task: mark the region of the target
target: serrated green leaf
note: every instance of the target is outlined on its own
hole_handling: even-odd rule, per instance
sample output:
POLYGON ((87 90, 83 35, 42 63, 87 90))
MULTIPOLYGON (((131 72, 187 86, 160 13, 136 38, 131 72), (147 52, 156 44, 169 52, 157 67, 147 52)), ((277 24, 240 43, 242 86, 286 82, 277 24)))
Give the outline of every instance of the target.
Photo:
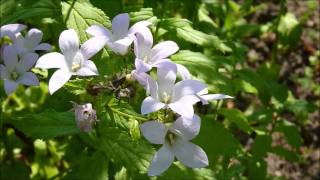
POLYGON ((249 133, 253 130, 252 129, 250 126, 246 117, 240 110, 236 109, 229 109, 223 108, 219 110, 219 114, 221 114, 227 118, 230 121, 234 123, 243 131, 247 133, 249 133))
POLYGON ((135 12, 131 12, 129 13, 130 17, 130 19, 131 23, 135 23, 140 21, 147 20, 151 19, 153 16, 153 9, 151 8, 141 8, 140 11, 135 12))
POLYGON ((298 153, 294 152, 284 148, 285 147, 279 146, 274 146, 276 147, 272 147, 272 152, 277 155, 286 159, 286 160, 294 162, 299 160, 299 156, 298 153))
POLYGON ((68 28, 72 28, 76 30, 82 43, 89 38, 85 31, 89 26, 96 24, 98 24, 109 28, 111 25, 109 18, 103 11, 93 6, 89 3, 85 1, 80 2, 76 1, 68 1, 64 2, 61 2, 62 10, 62 15, 65 23, 68 28))
POLYGON ((58 136, 75 134, 80 132, 76 125, 75 120, 74 112, 58 112, 51 110, 49 111, 45 111, 41 113, 37 114, 31 114, 15 119, 11 122, 16 127, 30 137, 36 138, 45 139, 53 138, 58 136))

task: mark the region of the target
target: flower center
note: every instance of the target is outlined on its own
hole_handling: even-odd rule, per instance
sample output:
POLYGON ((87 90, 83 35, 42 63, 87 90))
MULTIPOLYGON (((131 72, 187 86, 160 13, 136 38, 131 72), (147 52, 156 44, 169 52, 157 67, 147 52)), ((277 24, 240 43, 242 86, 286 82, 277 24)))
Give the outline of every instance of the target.
POLYGON ((168 132, 165 138, 167 142, 171 145, 173 145, 177 137, 178 136, 171 132, 168 132))
POLYGON ((75 72, 78 71, 81 67, 82 63, 84 60, 84 59, 81 53, 77 52, 75 56, 73 58, 71 69, 74 73, 75 72))
POLYGON ((12 71, 14 72, 11 72, 10 76, 12 80, 17 80, 19 76, 19 75, 16 71, 12 71))
POLYGON ((170 102, 171 98, 171 97, 167 92, 163 92, 162 97, 162 99, 163 103, 168 104, 170 102))

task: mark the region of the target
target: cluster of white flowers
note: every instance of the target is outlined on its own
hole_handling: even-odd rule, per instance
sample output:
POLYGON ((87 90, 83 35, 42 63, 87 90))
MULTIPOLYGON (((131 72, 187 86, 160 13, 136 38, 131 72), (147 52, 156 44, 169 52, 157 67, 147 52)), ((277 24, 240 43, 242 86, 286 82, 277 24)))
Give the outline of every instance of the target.
MULTIPOLYGON (((36 68, 42 68, 46 69, 53 68, 58 69, 51 77, 49 81, 49 91, 51 95, 60 88, 70 79, 72 75, 81 76, 94 76, 99 74, 96 65, 89 59, 106 46, 115 53, 123 56, 127 54, 131 44, 134 43, 135 65, 135 69, 131 74, 145 89, 148 95, 142 102, 141 113, 144 115, 164 109, 178 118, 170 125, 163 123, 168 122, 172 122, 172 120, 164 120, 165 122, 158 120, 150 121, 143 123, 140 127, 142 133, 151 143, 163 145, 155 155, 150 165, 148 173, 151 176, 159 175, 167 169, 172 163, 175 157, 182 163, 187 166, 193 168, 200 168, 208 165, 208 159, 205 152, 198 146, 188 141, 196 137, 200 130, 200 117, 194 114, 193 105, 199 102, 207 105, 209 100, 215 100, 233 97, 221 94, 208 94, 207 85, 197 80, 193 80, 187 68, 179 64, 173 62, 168 58, 180 49, 174 41, 167 41, 161 42, 153 46, 153 35, 148 27, 151 23, 144 21, 138 22, 129 29, 129 15, 125 13, 116 16, 112 21, 112 29, 111 31, 99 25, 94 25, 88 28, 86 32, 93 37, 80 46, 78 36, 75 30, 71 29, 63 31, 59 38, 59 46, 62 53, 52 52, 41 56, 37 62, 38 55, 33 52, 36 50, 47 50, 51 47, 47 44, 39 44, 43 33, 36 29, 31 29, 24 39, 19 32, 25 28, 23 25, 10 25, 1 27, 1 34, 11 37, 14 44, 4 48, 3 58, 5 66, 1 65, 1 78, 5 80, 5 89, 8 94, 13 91, 18 83, 22 83, 28 85, 34 85, 38 84, 38 80, 34 74, 28 71, 36 62, 36 68), (157 75, 155 80, 147 73, 156 67, 157 75), (182 80, 176 83, 178 74, 182 80)), ((95 112, 91 106, 81 105, 75 105, 77 124, 82 131, 90 131, 92 126, 96 121, 95 112), (93 116, 82 113, 86 111, 91 111, 93 116)))
POLYGON ((17 24, 10 24, 0 27, 1 52, 1 56, 4 64, 0 64, 0 78, 4 81, 4 85, 6 94, 10 94, 17 89, 18 85, 22 84, 30 86, 36 86, 40 83, 36 75, 30 71, 38 59, 38 54, 34 52, 38 50, 42 50, 49 51, 52 47, 46 43, 41 43, 42 38, 43 34, 40 30, 34 28, 29 30, 25 37, 20 32, 27 28, 25 25, 17 24), (1 40, 5 37, 8 37, 10 41, 1 40))

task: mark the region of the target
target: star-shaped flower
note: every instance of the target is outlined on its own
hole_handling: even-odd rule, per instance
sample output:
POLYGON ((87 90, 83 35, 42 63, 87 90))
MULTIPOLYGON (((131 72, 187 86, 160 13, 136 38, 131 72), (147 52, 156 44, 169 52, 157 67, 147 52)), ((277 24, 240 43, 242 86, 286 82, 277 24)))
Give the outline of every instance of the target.
POLYGON ((157 81, 155 81, 151 78, 147 79, 146 87, 147 91, 150 95, 143 100, 141 108, 141 113, 146 114, 157 111, 163 108, 168 108, 184 117, 191 118, 193 117, 194 113, 193 105, 200 100, 197 94, 207 87, 206 85, 196 80, 187 79, 179 82, 175 83, 176 80, 177 68, 175 64, 168 62, 164 63, 160 63, 161 67, 157 68, 157 81))
POLYGON ((32 53, 25 54, 19 61, 17 52, 14 46, 7 46, 4 48, 3 55, 4 65, 0 64, 0 75, 4 82, 5 91, 7 95, 11 94, 18 86, 18 84, 22 84, 30 86, 35 86, 39 85, 39 81, 35 74, 29 71, 36 62, 38 58, 38 54, 32 53))
POLYGON ((14 45, 19 54, 22 55, 28 53, 34 52, 37 50, 41 50, 48 51, 51 49, 51 45, 47 43, 41 43, 42 38, 43 34, 39 29, 34 28, 29 30, 25 37, 20 33, 17 34, 15 39, 13 39, 14 43, 14 45))
POLYGON ((190 142, 189 141, 195 138, 198 134, 200 130, 200 119, 196 114, 191 118, 179 117, 173 124, 170 128, 165 125, 157 121, 150 121, 143 123, 140 127, 142 133, 147 140, 154 144, 162 144, 162 146, 154 156, 148 170, 148 176, 155 176, 159 175, 169 168, 173 161, 175 157, 183 164, 189 167, 194 168, 200 168, 204 167, 208 165, 208 159, 206 154, 202 148, 190 142))
POLYGON ((118 54, 123 55, 127 54, 129 46, 132 44, 133 40, 133 36, 134 34, 142 29, 147 28, 151 23, 146 21, 142 21, 138 22, 135 24, 129 29, 129 15, 128 13, 124 13, 118 15, 113 18, 112 23, 112 29, 111 31, 102 26, 98 25, 93 25, 86 30, 87 33, 95 37, 100 37, 100 41, 102 41, 114 52, 118 54))
POLYGON ((97 69, 93 61, 89 60, 92 56, 96 54, 105 45, 97 38, 93 38, 87 41, 79 48, 79 39, 74 29, 70 29, 62 32, 59 38, 59 46, 62 53, 53 52, 44 55, 40 57, 36 65, 37 68, 42 68, 46 69, 53 68, 59 68, 51 77, 49 81, 49 91, 51 95, 60 88, 70 79, 72 75, 85 76, 93 76, 98 75, 97 69))

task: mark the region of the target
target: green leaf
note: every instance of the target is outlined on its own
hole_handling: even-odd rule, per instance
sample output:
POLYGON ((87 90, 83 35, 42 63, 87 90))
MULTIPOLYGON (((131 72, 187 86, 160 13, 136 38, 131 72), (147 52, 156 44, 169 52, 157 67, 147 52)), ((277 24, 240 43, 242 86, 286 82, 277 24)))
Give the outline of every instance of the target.
POLYGON ((249 179, 257 179, 262 180, 266 179, 267 171, 267 164, 264 159, 257 159, 251 158, 253 159, 248 159, 248 175, 249 179))
POLYGON ((224 116, 230 121, 234 123, 243 131, 249 134, 252 130, 245 115, 239 110, 237 109, 229 109, 223 108, 219 110, 219 114, 223 115, 224 116))
POLYGON ((299 160, 299 156, 297 152, 294 152, 284 148, 285 147, 279 146, 274 146, 276 147, 272 147, 272 151, 275 155, 276 154, 281 157, 285 158, 285 159, 290 161, 295 162, 299 160))
POLYGON ((270 136, 266 135, 258 135, 255 139, 253 144, 252 147, 252 153, 254 157, 255 158, 259 159, 261 158, 262 160, 264 156, 269 152, 271 148, 272 138, 270 136))
POLYGON ((101 10, 93 6, 87 1, 67 1, 65 2, 61 2, 63 19, 66 24, 67 28, 72 28, 76 30, 79 36, 81 42, 83 42, 87 40, 88 36, 85 32, 85 31, 88 27, 92 25, 97 24, 101 25, 105 27, 111 27, 109 17, 105 15, 105 13, 101 10))
POLYGON ((302 145, 303 141, 302 136, 301 138, 300 133, 297 126, 290 122, 285 120, 282 120, 278 122, 276 127, 275 130, 275 131, 282 132, 284 134, 287 141, 290 145, 296 148, 298 148, 302 145))
POLYGON ((53 17, 59 17, 60 12, 60 8, 59 3, 60 5, 60 0, 40 0, 33 4, 31 7, 22 9, 15 12, 11 15, 7 17, 1 17, 1 25, 2 25, 15 22, 19 20, 36 17, 36 18, 53 17))
POLYGON ((140 11, 135 12, 131 12, 129 13, 130 17, 130 21, 133 23, 134 23, 145 20, 151 20, 149 19, 153 18, 153 12, 152 8, 141 8, 140 11))
POLYGON ((85 180, 89 179, 100 180, 106 180, 109 178, 108 175, 108 159, 100 152, 96 152, 92 155, 88 156, 83 156, 83 155, 77 158, 81 158, 79 162, 73 167, 71 166, 69 170, 72 172, 68 174, 62 179, 72 179, 85 180))
POLYGON ((214 35, 210 35, 200 31, 193 29, 191 25, 191 22, 185 19, 173 18, 167 18, 169 19, 164 19, 161 25, 164 28, 174 31, 176 31, 178 37, 188 42, 196 44, 200 46, 208 47, 212 47, 224 53, 225 52, 230 52, 233 50, 229 47, 216 36, 214 35))
POLYGON ((53 138, 58 136, 75 134, 80 132, 76 125, 74 114, 74 112, 58 112, 51 110, 49 111, 45 111, 41 113, 37 114, 31 114, 9 121, 16 127, 23 132, 28 136, 35 138, 46 139, 53 138))
POLYGON ((214 62, 211 58, 199 52, 195 52, 188 50, 181 50, 176 54, 172 56, 171 57, 172 60, 177 63, 186 66, 191 72, 192 73, 196 75, 204 73, 203 76, 207 76, 209 74, 213 71, 215 71, 216 64, 214 62))
POLYGON ((149 166, 151 160, 155 152, 152 147, 149 143, 143 140, 138 141, 134 141, 127 133, 117 128, 107 128, 105 132, 107 132, 103 136, 100 146, 101 146, 101 150, 109 155, 113 162, 121 165, 125 166, 129 173, 135 173, 137 172, 142 173, 146 173, 149 166))
POLYGON ((214 121, 213 117, 209 116, 204 116, 206 117, 202 117, 201 126, 201 130, 199 134, 196 138, 194 142, 198 145, 203 148, 203 149, 206 153, 209 159, 209 167, 213 167, 218 164, 218 158, 223 157, 227 158, 230 157, 235 156, 236 152, 240 148, 240 144, 238 140, 226 129, 223 126, 220 122, 214 121))
POLYGON ((2 161, 0 164, 0 179, 7 180, 15 179, 16 180, 25 179, 29 179, 29 174, 30 176, 31 171, 30 167, 27 166, 21 162, 5 163, 2 161))

